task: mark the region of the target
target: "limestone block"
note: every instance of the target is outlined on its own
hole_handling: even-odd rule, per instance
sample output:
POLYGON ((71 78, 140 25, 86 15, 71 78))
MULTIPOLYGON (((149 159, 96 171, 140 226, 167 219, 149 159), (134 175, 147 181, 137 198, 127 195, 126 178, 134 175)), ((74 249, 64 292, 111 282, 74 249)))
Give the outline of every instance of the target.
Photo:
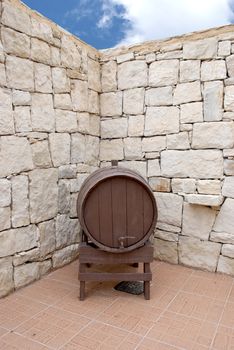
POLYGON ((58 174, 57 169, 39 169, 31 171, 29 175, 30 181, 30 210, 31 222, 37 223, 48 220, 52 218, 57 214, 58 208, 58 186, 57 188, 58 174))
POLYGON ((4 208, 0 208, 0 231, 2 231, 10 228, 11 226, 11 208, 9 207, 2 207, 4 208))
POLYGON ((156 61, 150 64, 149 71, 149 85, 157 87, 158 86, 163 86, 177 84, 178 80, 179 64, 179 60, 167 60, 163 61, 156 61))
POLYGON ((155 197, 158 209, 158 222, 167 224, 179 227, 181 227, 183 201, 183 198, 180 196, 175 194, 169 193, 155 192, 155 197))
POLYGON ((83 112, 81 111, 87 112, 88 106, 88 85, 86 81, 77 80, 73 80, 72 84, 71 85, 71 96, 73 107, 73 109, 78 111, 83 112))
POLYGON ((187 194, 189 195, 185 195, 185 201, 186 201, 191 204, 194 204, 204 206, 220 206, 223 202, 223 196, 219 195, 211 195, 193 194, 187 194))
POLYGON ((32 17, 31 19, 32 29, 31 27, 31 32, 32 36, 41 39, 50 43, 53 41, 53 35, 51 27, 44 21, 40 20, 35 19, 37 18, 32 17))
POLYGON ((45 42, 36 38, 32 38, 31 41, 31 56, 32 60, 46 64, 48 64, 49 65, 51 60, 50 53, 50 46, 45 42))
POLYGON ((103 64, 102 67, 101 74, 101 78, 102 92, 107 92, 116 91, 117 89, 117 65, 115 61, 110 61, 108 62, 103 64))
POLYGON ((56 167, 62 165, 69 164, 70 162, 70 135, 67 133, 53 133, 49 135, 49 140, 51 156, 52 162, 55 168, 56 167))
POLYGON ((117 56, 117 63, 119 64, 124 62, 129 61, 134 59, 134 54, 133 52, 129 52, 125 54, 121 54, 120 56, 117 56))
POLYGON ((145 178, 146 178, 146 167, 147 163, 144 161, 123 161, 119 163, 119 165, 127 168, 137 172, 142 176, 145 178))
POLYGON ((119 65, 118 68, 118 88, 121 90, 138 87, 142 87, 147 86, 147 64, 143 61, 131 61, 129 62, 125 62, 119 65))
POLYGON ((2 10, 2 24, 3 24, 20 32, 26 33, 27 34, 31 34, 31 23, 30 16, 24 11, 18 8, 12 3, 12 4, 8 2, 4 2, 2 10))
POLYGON ((234 111, 234 98, 233 100, 234 92, 234 87, 233 85, 231 86, 226 86, 225 89, 224 105, 224 109, 227 111, 234 111))
POLYGON ((220 81, 216 81, 212 82, 206 82, 204 85, 203 95, 204 101, 204 120, 207 121, 218 121, 222 119, 223 109, 223 83, 220 81))
POLYGON ((0 88, 0 135, 5 135, 14 134, 14 129, 15 131, 14 124, 13 114, 12 107, 12 98, 10 90, 0 88))
POLYGON ((182 50, 176 50, 172 51, 159 53, 156 55, 157 60, 164 60, 179 59, 183 57, 182 52, 182 50))
POLYGON ((180 122, 183 123, 187 123, 202 122, 203 120, 203 106, 202 102, 193 102, 195 103, 190 103, 182 104, 181 107, 180 122))
POLYGON ((29 250, 38 246, 38 234, 37 227, 34 225, 30 225, 25 227, 4 231, 0 233, 0 257, 4 257, 6 256, 13 255, 16 253, 24 251, 29 250))
POLYGON ((34 166, 40 168, 47 168, 52 166, 49 149, 47 140, 43 141, 35 142, 35 143, 31 145, 32 155, 34 166))
POLYGON ((85 139, 85 143, 86 147, 85 152, 85 162, 90 165, 97 166, 99 165, 99 158, 100 142, 99 138, 93 136, 87 135, 85 139))
POLYGON ((4 64, 0 64, 0 85, 3 86, 7 86, 6 75, 5 65, 4 64))
POLYGON ((217 266, 219 256, 221 248, 221 244, 206 241, 202 241, 198 239, 184 236, 179 237, 179 262, 185 265, 199 268, 211 271, 215 271, 217 266))
POLYGON ((194 237, 203 240, 209 240, 209 235, 212 229, 216 216, 216 212, 208 207, 204 207, 199 205, 195 205, 184 203, 183 216, 182 231, 182 235, 194 237))
POLYGON ((72 38, 67 36, 68 35, 63 35, 61 39, 61 62, 64 67, 75 69, 80 68, 81 62, 81 56, 78 48, 72 38))
POLYGON ((146 106, 165 106, 172 105, 172 87, 170 86, 165 86, 167 87, 151 88, 148 90, 146 90, 145 97, 145 102, 146 106))
POLYGON ((40 278, 40 274, 39 267, 40 263, 38 262, 34 262, 30 263, 24 264, 23 265, 15 267, 14 270, 14 280, 15 288, 19 288, 28 284, 40 278))
POLYGON ((230 77, 234 77, 234 55, 232 55, 226 58, 227 69, 228 71, 228 76, 230 77))
POLYGON ((31 104, 31 96, 29 92, 17 90, 13 90, 12 95, 12 102, 14 106, 30 106, 31 104))
POLYGON ((161 135, 166 134, 175 133, 179 132, 179 109, 176 107, 148 107, 146 112, 145 125, 145 130, 144 135, 147 136, 161 135))
POLYGON ((73 109, 72 105, 71 98, 70 94, 54 94, 54 108, 56 108, 64 110, 71 110, 73 109))
POLYGON ((200 64, 201 66, 200 60, 188 60, 184 61, 180 61, 180 82, 189 82, 193 81, 201 79, 200 78, 200 64))
POLYGON ((89 118, 89 133, 94 136, 100 136, 100 116, 98 115, 90 115, 89 118))
POLYGON ((151 152, 160 151, 166 148, 166 136, 156 136, 154 137, 146 137, 142 139, 142 151, 145 152, 151 152))
POLYGON ((67 180, 61 180, 59 181, 58 190, 58 212, 61 214, 65 214, 70 212, 70 182, 67 180))
POLYGON ((228 40, 224 40, 226 41, 220 41, 218 44, 218 56, 229 56, 231 51, 231 42, 228 40))
POLYGON ((52 95, 50 94, 45 94, 36 93, 32 94, 32 106, 31 111, 32 125, 33 131, 41 131, 50 132, 54 131, 55 127, 55 118, 53 106, 53 102, 52 95))
POLYGON ((71 163, 81 163, 85 162, 85 147, 86 149, 85 140, 85 136, 79 133, 77 133, 71 135, 71 163))
POLYGON ((176 149, 180 150, 189 149, 190 147, 188 132, 179 132, 181 133, 175 134, 167 135, 167 149, 176 149))
POLYGON ((76 166, 74 165, 64 165, 59 167, 59 179, 71 179, 76 177, 76 166))
POLYGON ((43 257, 47 256, 47 255, 55 250, 56 239, 55 236, 55 224, 54 220, 50 220, 50 221, 43 222, 38 225, 39 230, 40 242, 40 256, 43 257))
POLYGON ((3 63, 5 62, 5 55, 3 47, 1 41, 0 42, 0 62, 3 63))
POLYGON ((77 201, 78 193, 72 193, 71 196, 71 203, 70 218, 77 218, 77 201))
POLYGON ((74 260, 75 260, 78 255, 78 250, 79 246, 78 244, 74 244, 56 251, 55 252, 52 257, 52 260, 53 268, 56 268, 61 267, 69 263, 74 260))
POLYGON ((0 158, 0 177, 4 177, 13 174, 15 174, 33 169, 33 164, 31 151, 30 146, 28 141, 26 137, 6 136, 1 137, 0 158))
POLYGON ((142 149, 141 138, 137 137, 132 137, 130 138, 125 138, 124 141, 124 151, 125 159, 128 160, 141 159, 142 157, 142 149))
POLYGON ((225 79, 227 75, 226 68, 225 60, 218 60, 214 61, 206 61, 202 62, 201 67, 201 80, 203 81, 216 80, 221 79, 225 79))
POLYGON ((224 244, 222 248, 222 255, 225 256, 232 258, 234 258, 234 245, 230 244, 224 244))
POLYGON ((103 161, 103 160, 107 161, 116 160, 120 160, 124 158, 123 149, 123 143, 121 139, 117 139, 115 140, 101 140, 100 145, 100 160, 103 161))
POLYGON ((8 294, 14 289, 13 274, 12 258, 2 258, 4 259, 0 259, 0 298, 7 295, 8 294))
POLYGON ((233 275, 234 273, 234 259, 232 258, 226 257, 221 255, 219 259, 219 260, 217 268, 217 272, 219 272, 233 275))
POLYGON ((201 89, 199 80, 194 82, 185 83, 177 84, 177 85, 174 92, 173 104, 176 105, 178 105, 184 103, 192 102, 201 101, 202 97, 201 96, 201 89))
POLYGON ((223 156, 226 157, 234 157, 234 149, 227 149, 225 150, 224 148, 223 152, 223 156))
POLYGON ((210 240, 216 242, 225 243, 234 244, 234 234, 223 232, 218 232, 212 231, 210 234, 210 240))
POLYGON ((108 93, 104 93, 100 95, 100 108, 101 116, 120 116, 122 113, 122 92, 112 92, 108 93))
POLYGON ((234 175, 234 160, 225 159, 224 162, 224 174, 227 175, 232 175, 230 176, 234 175))
POLYGON ((198 193, 203 194, 207 194, 220 195, 221 193, 221 182, 218 180, 198 180, 197 185, 197 189, 198 193))
POLYGON ((19 175, 12 178, 12 226, 14 227, 18 227, 25 226, 30 224, 29 215, 29 210, 28 189, 28 177, 23 175, 19 175))
POLYGON ((159 177, 151 177, 149 180, 150 187, 151 187, 153 191, 158 192, 170 192, 171 190, 171 188, 170 179, 159 177))
POLYGON ((175 193, 194 193, 196 189, 196 181, 193 179, 172 179, 172 192, 175 193))
POLYGON ((1 35, 3 45, 6 52, 23 58, 29 58, 30 56, 30 38, 26 35, 18 32, 9 28, 3 27, 1 32, 2 36, 1 35))
POLYGON ((70 182, 70 192, 74 193, 75 192, 79 192, 81 187, 83 183, 87 178, 89 174, 84 173, 82 174, 78 174, 76 179, 72 179, 70 182))
POLYGON ((51 46, 50 48, 51 52, 51 66, 60 66, 61 62, 61 60, 60 49, 56 47, 51 46))
POLYGON ((56 131, 59 132, 75 132, 78 130, 77 121, 77 115, 75 112, 62 110, 56 110, 55 114, 56 122, 56 131))
POLYGON ((63 93, 70 92, 70 83, 69 78, 68 78, 66 73, 66 69, 57 67, 53 67, 52 70, 53 88, 55 93, 63 93))
POLYGON ((42 262, 39 263, 39 272, 40 276, 42 276, 48 273, 52 268, 52 261, 53 260, 49 259, 47 260, 46 260, 42 262))
POLYGON ((128 123, 128 136, 143 136, 144 133, 145 117, 144 115, 138 115, 134 116, 129 116, 128 123))
POLYGON ((37 65, 35 62, 35 89, 37 92, 48 93, 52 93, 52 88, 51 71, 50 67, 46 65, 38 63, 37 65))
POLYGON ((78 113, 78 131, 82 133, 89 134, 90 126, 90 114, 88 113, 78 113))
POLYGON ((15 131, 18 132, 28 132, 32 131, 31 119, 30 108, 29 106, 16 106, 13 113, 14 117, 15 125, 15 131))
POLYGON ((228 198, 227 198, 222 206, 220 211, 217 217, 213 230, 216 232, 223 232, 228 233, 234 235, 233 215, 234 205, 234 199, 228 198))
POLYGON ((127 118, 119 118, 115 119, 101 120, 101 137, 102 139, 109 138, 113 139, 114 138, 122 138, 127 137, 127 133, 128 123, 127 118))
POLYGON ((145 154, 145 158, 148 159, 155 159, 160 158, 160 152, 146 152, 145 154))
POLYGON ((101 92, 101 83, 100 76, 101 78, 100 66, 99 62, 89 58, 88 61, 88 87, 93 90, 97 92, 101 92))
POLYGON ((125 90, 123 94, 123 112, 126 114, 134 115, 139 114, 143 114, 144 110, 144 100, 145 92, 144 88, 137 88, 133 89, 125 90))
POLYGON ((186 59, 208 59, 215 58, 217 54, 217 39, 215 38, 209 38, 205 39, 185 42, 183 45, 183 58, 186 59))
POLYGON ((76 219, 70 219, 68 215, 58 215, 56 221, 56 249, 58 249, 71 244, 79 242, 78 241, 80 228, 79 227, 78 220, 76 219))
POLYGON ((177 243, 163 240, 155 238, 154 241, 154 258, 164 261, 166 261, 174 264, 178 264, 178 252, 177 243))
POLYGON ((195 149, 200 149, 215 148, 219 149, 228 148, 232 148, 234 145, 234 126, 233 122, 208 122, 206 123, 198 123, 194 124, 193 130, 192 143, 192 147, 195 149))
POLYGON ((147 53, 145 58, 147 63, 150 63, 156 60, 156 56, 155 53, 149 53, 148 55, 147 53))
MULTIPOLYGON (((193 127, 193 124, 180 124, 180 130, 181 132, 186 131, 192 131, 193 127)), ((189 137, 190 139, 190 134, 189 137)))
POLYGON ((148 167, 147 176, 150 177, 155 176, 159 176, 161 175, 161 171, 160 164, 158 159, 154 159, 156 160, 148 160, 148 167))
POLYGON ((169 232, 157 229, 156 228, 154 235, 154 237, 161 239, 165 241, 174 242, 178 242, 178 235, 177 233, 169 232))
POLYGON ((38 260, 40 257, 40 252, 39 248, 35 248, 28 251, 25 251, 15 254, 13 258, 13 264, 14 266, 18 266, 23 264, 26 262, 30 262, 38 260))
POLYGON ((90 90, 88 92, 88 112, 90 113, 99 114, 100 112, 99 95, 96 91, 90 90))
POLYGON ((161 163, 162 175, 168 177, 187 177, 205 179, 216 178, 220 178, 223 174, 223 163, 222 152, 218 150, 197 150, 179 151, 170 150, 166 151, 162 151, 161 156, 161 163))
POLYGON ((0 179, 0 207, 5 207, 10 206, 11 202, 11 182, 9 180, 5 179, 0 179))
POLYGON ((234 176, 229 176, 231 177, 225 177, 224 182, 222 189, 222 195, 226 197, 234 198, 234 176))

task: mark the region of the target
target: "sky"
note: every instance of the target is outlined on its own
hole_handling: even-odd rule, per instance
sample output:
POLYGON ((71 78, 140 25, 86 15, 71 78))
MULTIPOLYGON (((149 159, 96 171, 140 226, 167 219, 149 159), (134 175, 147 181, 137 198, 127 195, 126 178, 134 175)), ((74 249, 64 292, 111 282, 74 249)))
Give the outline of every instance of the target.
POLYGON ((24 3, 52 20, 87 43, 99 49, 103 49, 123 45, 129 45, 149 40, 164 39, 169 37, 228 24, 234 23, 234 0, 66 0, 23 0, 24 3))

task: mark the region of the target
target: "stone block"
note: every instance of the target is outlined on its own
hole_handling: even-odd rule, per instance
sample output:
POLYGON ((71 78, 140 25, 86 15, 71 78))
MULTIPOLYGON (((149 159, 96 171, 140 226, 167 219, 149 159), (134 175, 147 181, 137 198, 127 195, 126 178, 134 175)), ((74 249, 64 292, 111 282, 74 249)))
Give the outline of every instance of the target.
POLYGON ((93 136, 87 135, 85 141, 86 148, 85 151, 85 162, 89 165, 98 166, 99 164, 99 155, 100 145, 100 141, 99 137, 95 137, 93 136))
POLYGON ((18 90, 13 90, 12 95, 12 102, 14 106, 30 106, 31 104, 31 96, 29 92, 18 90))
POLYGON ((145 130, 144 135, 147 136, 161 135, 180 132, 179 131, 179 109, 176 107, 148 107, 146 112, 145 125, 145 130))
POLYGON ((186 59, 211 59, 216 57, 217 53, 217 39, 215 38, 208 38, 206 39, 198 40, 185 42, 183 45, 183 58, 186 59))
POLYGON ((52 95, 50 94, 45 94, 36 93, 32 94, 32 106, 31 111, 32 125, 33 131, 41 131, 50 132, 54 131, 55 127, 55 118, 53 106, 53 102, 52 95))
POLYGON ((177 84, 177 85, 174 92, 173 104, 176 105, 178 105, 184 103, 201 101, 202 98, 201 93, 201 88, 199 80, 194 82, 185 83, 177 84))
POLYGON ((49 149, 47 140, 43 141, 40 141, 32 144, 31 146, 33 162, 35 167, 42 168, 47 168, 52 166, 49 149))
POLYGON ((70 92, 70 83, 69 78, 68 78, 66 73, 66 69, 57 67, 55 67, 51 69, 53 70, 52 71, 53 87, 54 93, 59 93, 57 94, 63 93, 70 92))
POLYGON ((11 202, 11 182, 9 180, 5 179, 0 179, 0 207, 5 207, 10 206, 11 202))
POLYGON ((79 134, 81 133, 71 134, 71 163, 81 163, 85 162, 85 150, 86 146, 85 142, 85 135, 79 134))
POLYGON ((202 62, 201 67, 201 81, 207 81, 214 80, 225 79, 227 75, 226 66, 225 60, 216 60, 214 61, 206 61, 202 62))
POLYGON ((127 118, 119 118, 115 119, 101 120, 101 137, 102 139, 109 138, 113 139, 114 138, 122 138, 127 137, 127 133, 128 123, 127 118))
POLYGON ((100 95, 100 108, 101 116, 120 116, 122 113, 122 92, 112 92, 108 93, 104 93, 100 95))
POLYGON ((100 160, 103 161, 119 160, 124 159, 123 148, 123 142, 121 139, 118 139, 114 140, 101 140, 100 145, 100 160))
POLYGON ((78 125, 78 130, 80 133, 89 134, 90 128, 90 114, 88 113, 78 113, 77 117, 78 125))
POLYGON ((77 115, 75 112, 62 110, 56 110, 55 116, 56 120, 56 131, 59 132, 67 132, 72 133, 70 132, 75 132, 78 130, 77 119, 77 115))
POLYGON ((100 66, 99 62, 95 60, 89 58, 88 61, 88 88, 89 88, 97 92, 101 92, 101 83, 100 76, 101 78, 100 66))
POLYGON ((221 248, 221 244, 206 241, 202 241, 196 238, 181 236, 179 239, 179 262, 187 266, 195 267, 211 271, 215 271, 216 269, 221 248))
POLYGON ((58 212, 61 214, 65 214, 70 212, 70 182, 67 180, 61 180, 59 181, 58 190, 58 212))
POLYGON ((105 63, 102 65, 101 76, 102 92, 107 92, 116 91, 117 89, 117 78, 116 80, 117 74, 117 65, 115 61, 110 61, 106 63, 105 63))
POLYGON ((64 67, 69 68, 75 69, 79 69, 81 64, 81 55, 77 46, 71 37, 68 36, 64 34, 61 39, 61 62, 64 67))
POLYGON ((177 242, 172 242, 159 239, 155 238, 154 241, 154 258, 164 261, 175 264, 178 264, 178 251, 177 242))
POLYGON ((188 149, 190 148, 190 144, 188 134, 188 132, 181 132, 177 134, 175 134, 167 135, 167 149, 183 150, 188 149))
POLYGON ((23 265, 15 267, 14 270, 14 281, 15 287, 16 289, 21 287, 27 285, 32 282, 39 279, 40 278, 40 274, 39 267, 40 263, 38 262, 33 262, 31 263, 23 264, 23 265))
POLYGON ((27 171, 33 169, 33 164, 31 151, 30 146, 28 141, 26 137, 6 136, 1 137, 0 158, 0 177, 3 177, 19 173, 23 171, 27 171))
POLYGON ((32 131, 31 118, 30 107, 28 106, 16 106, 13 113, 15 124, 15 131, 18 132, 28 132, 32 131))
POLYGON ((54 108, 64 110, 71 110, 73 109, 72 105, 71 98, 70 94, 55 94, 54 97, 54 108))
POLYGON ((222 195, 226 197, 234 198, 234 176, 229 176, 231 177, 225 177, 224 182, 222 189, 222 195))
POLYGON ((156 86, 154 87, 161 86, 172 85, 177 84, 178 80, 179 68, 179 60, 167 60, 163 61, 156 61, 150 64, 149 71, 149 85, 152 86, 156 86))
POLYGON ((178 242, 178 234, 170 232, 163 231, 158 229, 156 229, 154 235, 154 237, 158 238, 165 241, 174 242, 178 242))
POLYGON ((144 133, 145 117, 144 115, 138 115, 134 116, 129 116, 128 123, 128 136, 143 136, 144 133))
POLYGON ((3 45, 6 52, 22 58, 29 58, 30 56, 30 37, 22 33, 20 33, 16 31, 9 28, 3 27, 1 32, 1 36, 3 45))
POLYGON ((8 257, 10 258, 6 258, 0 259, 0 298, 5 296, 9 294, 14 288, 13 273, 12 258, 8 257))
POLYGON ((156 136, 154 137, 144 137, 142 140, 142 151, 145 152, 151 152, 160 151, 166 148, 166 136, 156 136))
POLYGON ((230 56, 226 58, 226 60, 228 75, 230 77, 234 77, 234 55, 230 55, 230 56))
POLYGON ((11 226, 11 208, 9 207, 2 207, 4 208, 0 208, 0 231, 2 231, 10 228, 11 226))
POLYGON ((198 238, 202 240, 209 240, 209 235, 212 229, 216 216, 216 212, 208 207, 204 207, 199 205, 195 205, 184 203, 183 216, 182 231, 182 235, 198 238))
POLYGON ((51 55, 50 46, 45 42, 36 38, 32 38, 31 41, 31 56, 32 60, 49 65, 51 61, 51 55))
POLYGON ((53 260, 49 259, 47 260, 46 260, 42 262, 39 263, 39 272, 40 276, 42 276, 48 273, 52 268, 52 261, 53 260))
POLYGON ((33 248, 38 247, 38 234, 37 227, 34 225, 30 225, 25 227, 4 231, 0 233, 0 257, 4 257, 6 256, 13 255, 16 253, 32 249, 33 248))
POLYGON ((170 86, 165 86, 167 87, 151 88, 148 90, 146 90, 145 97, 145 102, 146 106, 165 106, 172 105, 172 100, 173 102, 172 95, 172 87, 170 86))
POLYGON ((234 259, 232 258, 226 257, 221 255, 219 259, 219 260, 217 268, 217 272, 225 273, 228 274, 233 275, 234 273, 234 259))
POLYGON ((5 65, 1 63, 0 66, 0 85, 3 86, 7 86, 6 75, 5 65))
POLYGON ((228 243, 233 245, 234 243, 234 234, 232 234, 224 232, 218 232, 212 231, 210 234, 210 238, 208 238, 212 241, 222 243, 228 243))
POLYGON ((12 3, 8 2, 4 2, 2 9, 2 24, 3 24, 20 32, 26 33, 27 34, 31 34, 31 22, 29 14, 24 11, 23 10, 18 8, 12 3))
POLYGON ((153 159, 155 160, 148 160, 148 168, 147 175, 148 177, 159 176, 161 175, 161 171, 160 164, 158 159, 153 159))
POLYGON ((117 63, 119 64, 124 62, 129 61, 134 59, 134 53, 132 52, 127 52, 129 53, 119 55, 118 57, 117 55, 117 63))
POLYGON ((158 209, 158 222, 167 224, 179 227, 181 227, 182 217, 183 198, 180 196, 175 194, 169 193, 155 192, 155 197, 158 209))
POLYGON ((233 215, 234 209, 234 199, 228 198, 227 198, 223 204, 217 217, 214 226, 213 231, 218 232, 222 232, 234 235, 233 215))
POLYGON ((146 178, 146 165, 147 165, 145 161, 136 161, 132 160, 134 161, 123 161, 119 163, 119 165, 127 168, 137 172, 142 176, 145 178, 146 178))
POLYGON ((234 259, 234 245, 230 244, 224 244, 222 247, 222 255, 225 256, 229 257, 234 259))
POLYGON ((53 35, 51 27, 46 22, 41 20, 37 20, 36 18, 32 17, 31 20, 32 27, 31 29, 31 33, 33 37, 36 37, 43 40, 48 42, 51 43, 53 42, 53 35))
POLYGON ((187 60, 185 61, 180 61, 180 82, 189 82, 197 80, 200 80, 200 64, 201 66, 200 60, 187 60))
POLYGON ((207 194, 220 195, 221 193, 221 184, 220 180, 198 180, 197 183, 197 190, 199 194, 207 194))
POLYGON ((224 162, 224 174, 227 175, 233 176, 234 174, 234 160, 225 159, 224 162))
POLYGON ((39 63, 35 63, 34 67, 35 71, 35 91, 45 93, 52 93, 52 87, 51 72, 51 68, 48 66, 44 64, 39 63))
POLYGON ((100 116, 98 115, 90 115, 89 118, 89 131, 90 135, 96 136, 100 136, 100 116))
POLYGON ((6 73, 7 77, 8 85, 10 88, 26 90, 27 91, 33 91, 34 89, 34 81, 33 62, 29 60, 26 59, 13 56, 7 56, 6 63, 6 73))
POLYGON ((32 223, 37 223, 48 220, 55 217, 58 211, 58 188, 57 184, 58 178, 58 174, 57 169, 38 169, 33 171, 29 173, 30 183, 30 190, 29 194, 30 202, 30 214, 32 223))
POLYGON ((51 46, 50 48, 51 50, 51 66, 60 66, 61 62, 61 60, 60 49, 56 47, 51 46))
POLYGON ((196 187, 196 181, 193 179, 179 179, 173 178, 172 181, 172 192, 175 193, 195 193, 196 187))
POLYGON ((205 179, 218 178, 222 177, 223 173, 223 163, 222 152, 218 150, 195 150, 181 151, 170 150, 166 151, 162 151, 161 156, 161 163, 162 175, 168 177, 187 177, 205 179))
POLYGON ((82 112, 87 112, 88 106, 88 85, 86 81, 77 80, 73 80, 72 84, 71 85, 71 96, 73 107, 74 110, 82 112))
POLYGON ((142 149, 141 138, 137 137, 133 137, 129 138, 125 138, 124 141, 124 151, 125 159, 128 160, 134 160, 141 159, 142 157, 142 149))
POLYGON ((202 122, 203 120, 203 103, 201 102, 193 102, 195 103, 190 103, 182 104, 181 107, 180 122, 183 123, 191 123, 202 122))
POLYGON ((100 110, 99 95, 96 91, 90 90, 88 92, 88 112, 90 113, 99 114, 100 112, 100 110))
POLYGON ((49 135, 49 140, 50 150, 52 162, 54 166, 55 167, 67 164, 71 163, 70 162, 70 135, 67 133, 53 133, 49 135))
POLYGON ((218 56, 229 56, 231 52, 231 42, 228 40, 224 40, 226 41, 220 41, 218 44, 218 56))
POLYGON ((68 215, 58 215, 56 221, 56 249, 58 249, 71 244, 79 242, 78 241, 80 228, 77 219, 70 219, 68 215))
POLYGON ((214 206, 212 207, 220 206, 223 202, 223 197, 220 195, 211 195, 193 194, 187 194, 189 195, 185 195, 185 201, 186 201, 191 204, 194 204, 204 206, 214 206))
POLYGON ((224 107, 225 111, 234 111, 234 98, 233 100, 234 92, 234 86, 232 85, 230 86, 226 86, 225 88, 224 107))
POLYGON ((55 251, 52 257, 52 260, 53 268, 56 268, 61 267, 67 264, 76 259, 78 255, 78 250, 79 246, 78 244, 74 244, 72 245, 71 245, 62 249, 55 251))
POLYGON ((156 56, 155 53, 149 53, 148 55, 147 53, 145 58, 147 63, 150 63, 156 60, 156 56))
POLYGON ((232 148, 234 145, 234 126, 233 122, 210 122, 204 123, 198 123, 194 124, 193 130, 192 143, 192 147, 195 149, 200 149, 215 148, 219 149, 228 148, 232 148))
POLYGON ((43 222, 38 225, 39 230, 40 244, 40 256, 43 257, 47 256, 49 254, 55 250, 56 241, 55 232, 55 224, 54 220, 50 220, 50 221, 43 222))
POLYGON ((204 85, 203 95, 204 101, 204 120, 207 121, 218 121, 222 119, 223 111, 223 93, 224 91, 223 86, 223 82, 219 81, 214 81, 212 82, 206 82, 204 85))
POLYGON ((171 190, 171 188, 170 179, 159 177, 152 177, 149 179, 149 183, 151 188, 154 192, 170 192, 171 190))
POLYGON ((69 179, 76 178, 76 166, 74 165, 64 165, 59 167, 59 179, 69 179))
POLYGON ((12 98, 10 90, 0 88, 0 135, 5 135, 14 134, 15 129, 14 127, 14 123, 12 105, 12 98))
POLYGON ((125 114, 132 115, 143 114, 144 110, 144 104, 145 92, 144 88, 137 88, 133 89, 125 90, 123 93, 123 111, 125 114))
POLYGON ((120 90, 129 89, 137 87, 142 87, 147 86, 147 64, 143 61, 132 61, 128 62, 125 62, 119 65, 118 68, 118 87, 120 90))
POLYGON ((40 251, 38 247, 35 248, 27 251, 19 252, 21 253, 16 253, 13 258, 13 265, 16 266, 22 265, 22 264, 34 261, 38 261, 36 260, 40 259, 40 251))
POLYGON ((89 174, 84 173, 82 174, 78 174, 76 179, 72 179, 70 182, 70 192, 74 193, 75 191, 76 193, 80 191, 82 185, 89 175, 89 174))
POLYGON ((20 175, 12 178, 12 226, 14 227, 18 227, 25 226, 30 224, 29 214, 29 210, 28 187, 29 186, 28 181, 28 177, 24 175, 20 175))

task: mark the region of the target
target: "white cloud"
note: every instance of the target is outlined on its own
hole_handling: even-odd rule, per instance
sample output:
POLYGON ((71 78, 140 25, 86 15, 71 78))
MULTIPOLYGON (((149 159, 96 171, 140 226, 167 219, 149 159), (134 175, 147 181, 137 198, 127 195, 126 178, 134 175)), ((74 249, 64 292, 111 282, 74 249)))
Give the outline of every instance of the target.
POLYGON ((111 23, 113 17, 117 15, 113 9, 113 6, 122 5, 126 11, 121 15, 129 24, 124 31, 124 36, 119 45, 128 45, 147 40, 160 39, 190 32, 228 24, 233 19, 233 15, 230 4, 230 0, 102 0, 105 5, 102 18, 99 23, 106 27, 111 23), (110 10, 108 13, 108 5, 110 10))

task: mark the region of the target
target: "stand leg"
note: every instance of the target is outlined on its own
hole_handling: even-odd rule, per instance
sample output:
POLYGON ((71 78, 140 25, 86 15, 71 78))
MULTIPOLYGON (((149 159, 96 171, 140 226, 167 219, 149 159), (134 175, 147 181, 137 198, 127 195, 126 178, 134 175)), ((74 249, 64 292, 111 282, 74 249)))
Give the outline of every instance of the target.
MULTIPOLYGON (((144 296, 146 300, 150 300, 150 281, 144 281, 144 296)), ((151 272, 150 267, 150 263, 144 263, 144 273, 146 273, 151 272)))
MULTIPOLYGON (((80 281, 80 301, 83 301, 85 298, 85 281, 80 281)), ((79 268, 79 272, 85 272, 85 264, 81 264, 80 262, 79 268)))

